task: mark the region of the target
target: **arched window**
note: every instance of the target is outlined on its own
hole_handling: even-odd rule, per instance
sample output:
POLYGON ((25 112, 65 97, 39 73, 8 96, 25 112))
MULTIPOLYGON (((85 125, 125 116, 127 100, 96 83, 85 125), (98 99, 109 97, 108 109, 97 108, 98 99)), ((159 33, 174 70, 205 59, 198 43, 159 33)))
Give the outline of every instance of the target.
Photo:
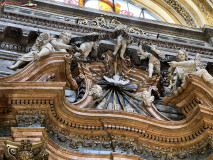
POLYGON ((72 5, 77 5, 92 8, 96 9, 110 12, 114 12, 130 16, 138 17, 146 19, 163 21, 161 18, 154 13, 143 6, 135 3, 136 2, 128 1, 129 2, 122 0, 55 0, 55 1, 63 3, 71 4, 72 5))

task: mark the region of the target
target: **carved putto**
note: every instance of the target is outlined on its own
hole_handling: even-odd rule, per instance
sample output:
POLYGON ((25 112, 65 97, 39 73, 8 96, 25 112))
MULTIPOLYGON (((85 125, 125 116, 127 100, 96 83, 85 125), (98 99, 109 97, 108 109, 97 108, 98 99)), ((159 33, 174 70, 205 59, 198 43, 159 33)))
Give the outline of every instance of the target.
POLYGON ((120 31, 120 33, 117 38, 117 40, 113 54, 114 55, 116 55, 118 51, 120 48, 121 46, 120 56, 123 60, 124 58, 124 54, 128 45, 132 42, 131 39, 128 39, 127 26, 123 25, 119 25, 114 31, 114 32, 116 31, 120 31))
MULTIPOLYGON (((168 70, 169 73, 168 76, 169 85, 168 88, 170 92, 175 91, 176 91, 177 87, 178 86, 179 86, 181 85, 177 83, 181 83, 185 81, 185 76, 187 73, 187 72, 185 68, 180 66, 176 66, 178 67, 170 67, 168 70)), ((177 54, 176 58, 178 62, 185 61, 189 60, 188 59, 188 53, 184 50, 179 50, 177 53, 177 54)), ((188 71, 190 71, 189 69, 188 71)))
POLYGON ((91 33, 91 34, 86 35, 89 36, 95 37, 91 39, 95 41, 86 42, 82 43, 79 48, 79 52, 76 52, 74 55, 74 56, 79 58, 86 59, 88 57, 92 50, 94 50, 96 57, 97 55, 97 51, 98 45, 97 38, 94 38, 99 34, 95 33, 91 33))
POLYGON ((184 76, 180 77, 184 80, 185 80, 185 76, 189 73, 195 74, 196 75, 200 77, 205 81, 211 84, 213 84, 213 78, 204 67, 200 57, 199 53, 198 53, 195 58, 195 60, 191 60, 178 62, 169 62, 170 66, 174 68, 174 67, 179 68, 177 67, 182 67, 185 69, 180 73, 184 76))
POLYGON ((151 106, 154 101, 154 96, 151 96, 151 91, 144 91, 142 92, 142 96, 141 96, 143 101, 145 105, 146 106, 151 107, 151 106))
POLYGON ((153 73, 153 69, 155 68, 158 75, 161 75, 160 70, 160 58, 164 59, 165 57, 165 55, 163 53, 156 49, 156 46, 153 46, 152 45, 151 50, 155 52, 156 54, 147 53, 142 50, 142 45, 139 45, 138 50, 139 48, 139 51, 144 57, 149 58, 149 67, 148 71, 149 73, 149 77, 152 78, 153 73))
POLYGON ((69 45, 67 45, 70 41, 72 37, 72 36, 71 32, 67 31, 65 31, 60 34, 59 38, 51 38, 50 34, 45 32, 40 34, 32 48, 32 51, 28 52, 30 53, 25 54, 17 59, 17 61, 12 65, 7 68, 11 69, 15 69, 27 62, 40 59, 40 57, 46 56, 54 52, 58 51, 62 52, 66 52, 66 49, 72 50, 73 48, 73 46, 69 45))

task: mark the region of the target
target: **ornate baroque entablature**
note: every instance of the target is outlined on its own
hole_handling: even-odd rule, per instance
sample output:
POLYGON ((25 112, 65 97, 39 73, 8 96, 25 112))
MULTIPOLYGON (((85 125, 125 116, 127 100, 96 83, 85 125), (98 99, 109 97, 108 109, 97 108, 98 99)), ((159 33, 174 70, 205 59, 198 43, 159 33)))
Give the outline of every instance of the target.
MULTIPOLYGON (((209 60, 208 59, 212 53, 212 49, 207 47, 198 47, 194 45, 183 43, 188 41, 180 40, 176 39, 178 38, 173 38, 182 42, 177 42, 175 43, 168 40, 156 39, 157 38, 141 35, 143 30, 139 28, 129 27, 129 33, 131 33, 133 38, 133 44, 137 45, 136 41, 142 40, 147 43, 150 44, 156 44, 163 49, 167 50, 170 49, 170 54, 174 54, 172 53, 174 49, 177 50, 181 48, 185 49, 190 52, 194 57, 193 53, 198 52, 205 55, 204 56, 205 60, 209 60)), ((59 21, 58 22, 51 20, 45 20, 41 18, 40 20, 33 20, 34 24, 32 27, 43 27, 43 29, 56 30, 58 29, 62 31, 64 29, 68 29, 75 33, 90 33, 94 31, 96 32, 107 33, 112 33, 112 30, 110 30, 98 27, 90 28, 90 24, 84 25, 85 24, 66 23, 59 21)), ((30 48, 28 47, 17 45, 8 44, 4 42, 1 43, 1 48, 7 50, 12 50, 18 52, 28 52, 30 48)), ((16 22, 20 24, 24 23, 22 21, 27 24, 29 18, 34 19, 33 17, 28 17, 22 16, 22 19, 17 19, 16 15, 11 14, 11 15, 12 16, 4 14, 2 20, 6 22, 9 22, 8 18, 12 20, 19 20, 16 22), (26 22, 25 22, 24 17, 26 18, 26 22)), ((112 28, 116 27, 115 26, 115 23, 111 23, 110 22, 108 26, 111 24, 112 28)), ((198 34, 201 34, 200 30, 199 32, 198 30, 198 34)), ((188 42, 190 43, 197 43, 195 42, 188 42)), ((32 30, 31 33, 36 31, 32 30)), ((31 23, 27 25, 31 26, 31 23)), ((109 22, 106 22, 105 25, 109 22)), ((111 20, 113 20, 112 17, 111 20)))

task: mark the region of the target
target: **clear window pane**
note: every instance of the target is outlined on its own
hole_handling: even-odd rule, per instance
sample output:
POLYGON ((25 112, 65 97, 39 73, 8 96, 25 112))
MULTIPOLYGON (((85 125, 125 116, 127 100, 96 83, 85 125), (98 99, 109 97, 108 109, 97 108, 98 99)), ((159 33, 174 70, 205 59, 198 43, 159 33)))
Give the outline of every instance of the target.
POLYGON ((141 12, 141 8, 135 6, 129 3, 128 2, 129 11, 131 16, 134 16, 139 17, 139 16, 141 12))
POLYGON ((144 17, 145 19, 156 20, 153 16, 152 16, 146 11, 144 11, 144 17))

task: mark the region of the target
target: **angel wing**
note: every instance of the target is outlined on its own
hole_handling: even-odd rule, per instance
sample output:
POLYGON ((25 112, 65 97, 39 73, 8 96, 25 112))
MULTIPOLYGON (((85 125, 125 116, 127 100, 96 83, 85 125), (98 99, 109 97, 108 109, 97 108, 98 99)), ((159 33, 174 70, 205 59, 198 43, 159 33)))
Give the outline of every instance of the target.
POLYGON ((42 32, 37 38, 34 45, 33 44, 32 50, 39 51, 41 47, 50 42, 51 38, 50 34, 46 32, 42 32))

